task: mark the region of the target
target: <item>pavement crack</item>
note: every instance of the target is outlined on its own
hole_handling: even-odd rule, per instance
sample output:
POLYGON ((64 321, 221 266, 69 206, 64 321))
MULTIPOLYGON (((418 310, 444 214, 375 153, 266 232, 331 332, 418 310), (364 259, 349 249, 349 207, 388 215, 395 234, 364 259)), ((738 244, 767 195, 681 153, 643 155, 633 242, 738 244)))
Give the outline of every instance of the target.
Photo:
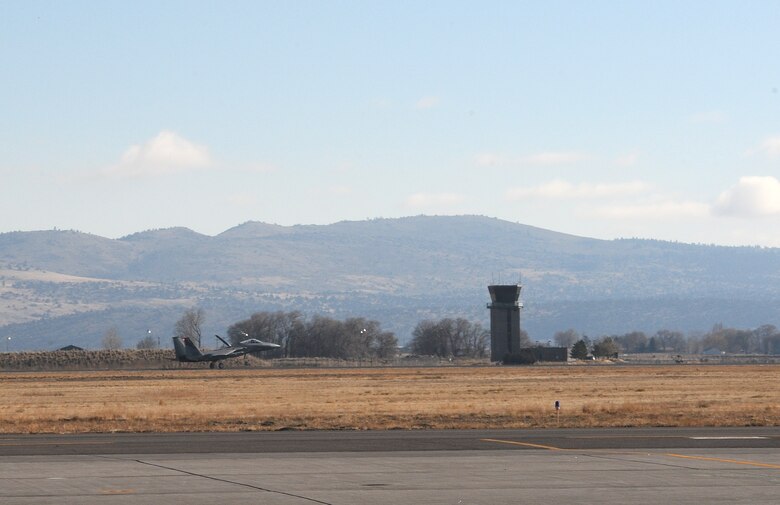
POLYGON ((647 460, 643 459, 641 460, 628 457, 617 457, 620 456, 629 456, 620 454, 614 455, 602 455, 590 453, 580 453, 580 456, 614 461, 627 461, 636 463, 675 468, 683 468, 689 470, 695 470, 696 468, 684 465, 678 464, 666 463, 658 461, 647 460))
POLYGON ((305 496, 287 492, 272 489, 222 478, 207 475, 180 469, 137 459, 133 460, 141 464, 177 472, 214 481, 226 483, 265 492, 283 495, 324 505, 332 505, 334 504, 305 496))

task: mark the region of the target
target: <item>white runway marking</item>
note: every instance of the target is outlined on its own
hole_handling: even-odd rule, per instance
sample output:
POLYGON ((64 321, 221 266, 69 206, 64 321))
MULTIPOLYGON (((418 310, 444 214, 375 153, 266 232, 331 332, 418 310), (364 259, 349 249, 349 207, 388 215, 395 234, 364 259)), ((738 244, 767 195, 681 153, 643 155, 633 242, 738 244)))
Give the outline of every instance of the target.
POLYGON ((723 436, 719 437, 715 436, 700 436, 698 437, 689 437, 689 439, 696 440, 763 440, 768 439, 768 437, 756 436, 723 436))

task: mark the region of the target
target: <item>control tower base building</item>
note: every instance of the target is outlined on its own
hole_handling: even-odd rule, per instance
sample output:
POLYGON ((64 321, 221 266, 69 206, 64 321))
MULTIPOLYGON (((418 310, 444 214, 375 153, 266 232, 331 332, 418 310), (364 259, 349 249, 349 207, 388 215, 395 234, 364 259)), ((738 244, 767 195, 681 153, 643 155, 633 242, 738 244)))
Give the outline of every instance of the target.
POLYGON ((488 285, 491 301, 487 306, 490 311, 491 343, 491 362, 503 361, 506 355, 518 353, 520 349, 520 312, 522 305, 519 299, 522 286, 518 284, 512 285, 488 285))

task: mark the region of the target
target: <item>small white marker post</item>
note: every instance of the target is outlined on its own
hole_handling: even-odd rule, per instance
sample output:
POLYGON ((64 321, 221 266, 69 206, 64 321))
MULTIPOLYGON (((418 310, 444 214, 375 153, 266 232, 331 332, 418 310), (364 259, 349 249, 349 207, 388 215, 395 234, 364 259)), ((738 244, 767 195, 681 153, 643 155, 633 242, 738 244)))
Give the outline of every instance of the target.
POLYGON ((560 424, 560 412, 561 406, 560 401, 556 400, 554 406, 555 406, 556 414, 556 418, 557 426, 561 425, 560 424))

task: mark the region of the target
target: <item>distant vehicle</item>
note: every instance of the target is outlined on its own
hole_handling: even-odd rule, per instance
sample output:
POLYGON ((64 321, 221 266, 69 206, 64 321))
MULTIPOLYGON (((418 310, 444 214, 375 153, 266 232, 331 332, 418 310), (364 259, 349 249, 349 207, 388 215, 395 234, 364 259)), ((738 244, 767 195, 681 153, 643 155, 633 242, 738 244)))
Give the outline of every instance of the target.
POLYGON ((213 351, 202 352, 189 337, 173 337, 173 341, 176 355, 176 360, 182 362, 209 362, 209 367, 213 368, 217 367, 221 369, 225 366, 221 361, 225 359, 243 356, 252 353, 276 349, 280 347, 278 344, 271 343, 252 338, 242 341, 235 345, 230 345, 218 335, 214 335, 227 346, 213 351))

